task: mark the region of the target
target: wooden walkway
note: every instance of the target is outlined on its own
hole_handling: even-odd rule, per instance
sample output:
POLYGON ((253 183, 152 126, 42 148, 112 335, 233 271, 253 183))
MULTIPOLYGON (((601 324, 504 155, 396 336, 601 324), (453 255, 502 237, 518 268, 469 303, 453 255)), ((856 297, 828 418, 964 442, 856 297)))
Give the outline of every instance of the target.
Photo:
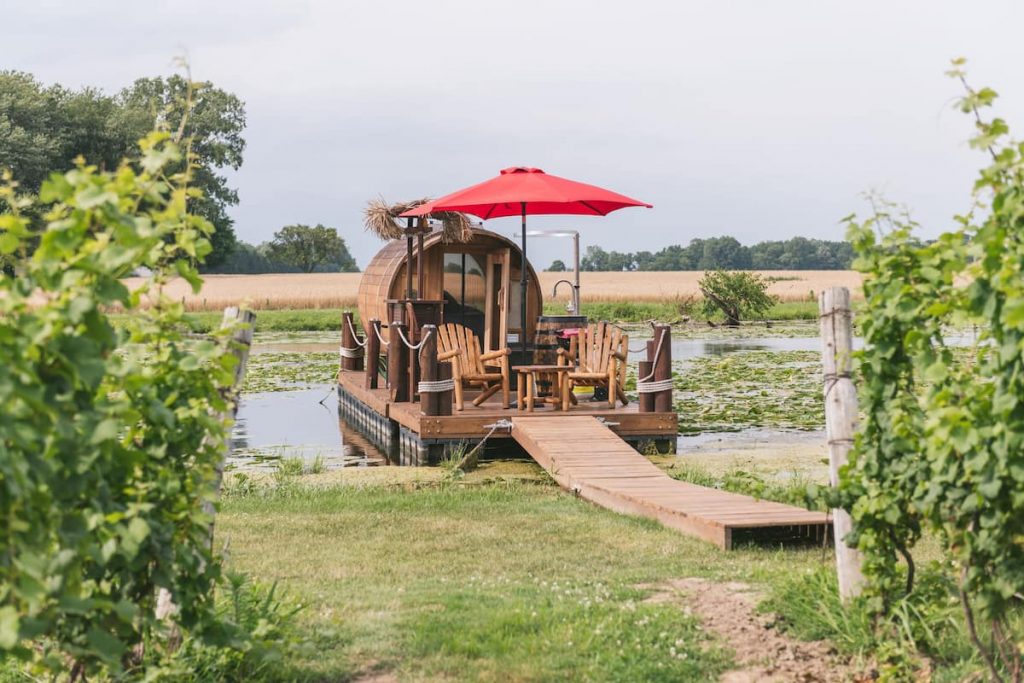
POLYGON ((649 517, 667 526, 712 542, 726 549, 743 542, 821 542, 829 531, 825 514, 674 480, 627 444, 594 416, 565 415, 559 420, 512 416, 511 436, 564 488, 592 502, 618 512, 649 517))

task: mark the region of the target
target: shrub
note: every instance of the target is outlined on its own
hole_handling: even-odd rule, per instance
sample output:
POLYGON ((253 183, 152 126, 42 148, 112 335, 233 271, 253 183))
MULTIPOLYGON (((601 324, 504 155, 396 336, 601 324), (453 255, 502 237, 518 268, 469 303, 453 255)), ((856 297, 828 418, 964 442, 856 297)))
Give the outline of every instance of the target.
POLYGON ((996 98, 992 90, 968 88, 957 62, 951 75, 961 79, 967 92, 958 106, 975 119, 978 132, 971 145, 986 151, 993 162, 974 183, 975 204, 990 207, 980 214, 958 217, 959 228, 925 245, 911 234, 916 224, 903 214, 876 202, 876 213, 862 223, 850 218, 850 236, 858 253, 857 268, 865 272, 862 330, 866 347, 857 355, 864 420, 850 462, 841 475, 842 504, 854 518, 854 534, 848 539, 862 550, 870 604, 879 614, 897 618, 893 607, 907 595, 919 592, 914 573, 914 547, 925 532, 935 535, 950 563, 951 589, 963 611, 966 630, 995 680, 1024 678, 1019 635, 1013 627, 1024 588, 1024 387, 1024 232, 1024 148, 1008 138, 1008 126, 1000 119, 985 120, 978 113, 996 98), (950 328, 977 328, 978 342, 959 353, 947 336, 950 328))
POLYGON ((742 318, 765 315, 778 300, 766 292, 770 283, 756 273, 741 271, 718 271, 705 272, 698 285, 704 297, 703 308, 705 314, 710 316, 720 312, 724 315, 726 324, 730 326, 738 326, 742 318))
POLYGON ((8 174, 0 185, 0 201, 10 208, 0 216, 0 248, 17 274, 0 275, 0 515, 0 655, 28 661, 35 670, 66 673, 70 680, 117 675, 140 664, 142 644, 159 642, 168 630, 154 612, 158 588, 168 590, 178 608, 173 620, 186 638, 216 638, 218 631, 211 593, 221 568, 211 551, 210 518, 201 505, 215 496, 235 365, 227 336, 218 335, 199 341, 184 338, 183 308, 162 295, 163 284, 178 275, 199 287, 195 263, 210 251, 211 223, 187 212, 187 203, 198 194, 189 188, 188 149, 165 132, 153 132, 141 141, 138 163, 123 163, 114 172, 101 172, 79 160, 74 170, 44 181, 38 199, 20 196, 8 174), (119 280, 140 268, 149 272, 145 286, 131 293, 119 280), (133 314, 116 328, 106 312, 114 306, 133 314))

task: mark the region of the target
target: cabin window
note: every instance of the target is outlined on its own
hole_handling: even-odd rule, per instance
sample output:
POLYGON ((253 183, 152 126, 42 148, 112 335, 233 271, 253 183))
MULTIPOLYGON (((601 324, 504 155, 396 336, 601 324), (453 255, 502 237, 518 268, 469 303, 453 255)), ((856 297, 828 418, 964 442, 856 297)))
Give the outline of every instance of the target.
POLYGON ((444 314, 446 322, 452 322, 461 324, 474 332, 479 338, 483 339, 485 327, 486 293, 487 293, 485 269, 478 257, 469 253, 444 253, 444 295, 445 305, 444 314))

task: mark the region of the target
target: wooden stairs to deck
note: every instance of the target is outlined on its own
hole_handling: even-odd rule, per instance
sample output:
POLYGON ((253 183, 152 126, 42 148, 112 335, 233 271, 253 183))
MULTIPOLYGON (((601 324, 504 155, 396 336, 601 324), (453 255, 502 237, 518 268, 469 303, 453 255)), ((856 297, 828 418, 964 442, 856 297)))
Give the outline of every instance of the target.
POLYGON ((725 549, 744 542, 822 542, 829 533, 826 514, 674 480, 626 443, 594 416, 566 416, 556 420, 539 417, 512 417, 512 437, 564 488, 588 500, 617 512, 652 518, 667 526, 712 542, 725 549))

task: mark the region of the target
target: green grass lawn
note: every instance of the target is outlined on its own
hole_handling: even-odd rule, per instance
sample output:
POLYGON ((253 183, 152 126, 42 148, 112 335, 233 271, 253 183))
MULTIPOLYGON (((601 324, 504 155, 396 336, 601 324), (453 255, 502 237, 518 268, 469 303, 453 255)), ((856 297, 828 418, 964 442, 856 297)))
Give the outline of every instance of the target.
POLYGON ((393 672, 400 680, 553 680, 688 681, 715 680, 731 663, 730 653, 710 640, 678 605, 643 603, 648 592, 637 587, 688 576, 757 582, 819 564, 821 551, 740 550, 727 553, 646 520, 615 514, 565 494, 551 483, 491 482, 478 485, 445 484, 361 485, 359 475, 345 472, 351 483, 312 487, 296 483, 278 489, 227 495, 218 519, 218 536, 229 541, 231 568, 248 572, 261 581, 276 581, 307 605, 303 618, 308 630, 333 634, 317 659, 296 664, 299 674, 333 680, 371 671, 393 672))
MULTIPOLYGON (((317 658, 296 663, 296 676, 336 680, 371 671, 393 672, 400 680, 546 680, 689 681, 714 680, 731 664, 731 654, 707 638, 698 624, 677 605, 643 603, 648 591, 637 586, 693 576, 769 584, 823 562, 821 550, 742 549, 728 553, 650 522, 613 513, 563 493, 552 484, 493 481, 475 485, 411 482, 406 468, 403 485, 371 484, 357 473, 336 474, 331 485, 307 486, 300 477, 280 488, 228 493, 218 520, 218 535, 230 543, 230 566, 263 581, 275 580, 306 605, 303 624, 310 632, 331 634, 317 658)), ((487 477, 487 466, 473 477, 487 477)))

